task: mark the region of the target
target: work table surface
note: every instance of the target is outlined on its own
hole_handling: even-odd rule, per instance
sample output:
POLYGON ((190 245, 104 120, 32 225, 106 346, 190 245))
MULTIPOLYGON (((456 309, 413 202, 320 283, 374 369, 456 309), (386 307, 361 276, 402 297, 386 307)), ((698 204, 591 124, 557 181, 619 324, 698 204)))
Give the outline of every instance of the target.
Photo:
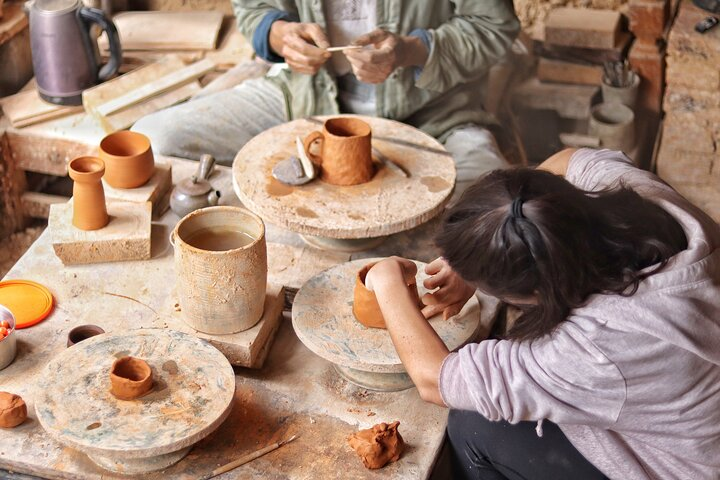
MULTIPOLYGON (((427 478, 443 441, 448 411, 422 401, 415 388, 396 393, 378 393, 356 387, 339 376, 330 363, 316 356, 301 344, 294 333, 287 311, 263 369, 256 370, 236 368, 236 401, 229 418, 216 432, 195 446, 188 456, 170 469, 141 477, 152 479, 159 478, 191 479, 274 442, 299 434, 299 439, 221 477, 274 479, 427 478), (400 430, 409 447, 399 462, 377 471, 366 470, 355 453, 347 446, 346 437, 358 429, 399 419, 400 430)), ((50 478, 96 479, 123 478, 100 469, 83 454, 51 440, 37 421, 34 410, 35 383, 48 361, 64 349, 68 330, 80 324, 96 324, 110 332, 163 326, 163 318, 177 314, 173 252, 167 237, 179 218, 170 210, 152 224, 152 260, 64 267, 52 250, 50 231, 46 230, 8 274, 6 279, 28 279, 46 285, 53 294, 57 305, 49 318, 34 327, 18 331, 18 354, 14 363, 0 372, 0 389, 21 395, 28 404, 29 418, 21 427, 3 431, 0 440, 0 468, 50 478)), ((303 282, 326 268, 352 259, 396 254, 428 262, 436 256, 431 240, 433 223, 391 237, 377 249, 355 254, 326 252, 306 247, 298 235, 267 224, 269 282, 297 289, 303 282)), ((221 204, 240 205, 232 189, 230 168, 219 167, 210 180, 222 193, 221 204)), ((193 174, 196 163, 173 158, 173 183, 193 174)))

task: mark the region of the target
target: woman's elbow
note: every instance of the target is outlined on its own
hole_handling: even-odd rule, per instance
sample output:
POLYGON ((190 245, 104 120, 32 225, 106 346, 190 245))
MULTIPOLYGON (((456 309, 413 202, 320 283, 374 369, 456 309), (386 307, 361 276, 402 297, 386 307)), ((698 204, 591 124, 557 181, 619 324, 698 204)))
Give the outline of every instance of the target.
POLYGON ((429 382, 422 385, 417 386, 418 392, 422 400, 426 402, 435 404, 441 406, 446 407, 439 390, 437 383, 434 384, 434 385, 429 382))

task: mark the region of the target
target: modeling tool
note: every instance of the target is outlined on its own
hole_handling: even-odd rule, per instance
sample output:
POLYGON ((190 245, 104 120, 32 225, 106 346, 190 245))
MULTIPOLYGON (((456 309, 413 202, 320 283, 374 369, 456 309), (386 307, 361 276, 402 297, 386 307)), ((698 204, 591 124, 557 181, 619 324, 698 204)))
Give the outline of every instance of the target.
POLYGON ((362 47, 364 46, 356 45, 348 45, 344 46, 330 47, 326 49, 324 49, 328 52, 337 52, 349 50, 356 50, 364 48, 362 47))
POLYGON ((294 441, 298 435, 294 435, 286 440, 269 445, 257 451, 244 456, 236 460, 214 470, 211 473, 201 477, 197 480, 207 480, 232 470, 279 448, 284 445, 294 441))

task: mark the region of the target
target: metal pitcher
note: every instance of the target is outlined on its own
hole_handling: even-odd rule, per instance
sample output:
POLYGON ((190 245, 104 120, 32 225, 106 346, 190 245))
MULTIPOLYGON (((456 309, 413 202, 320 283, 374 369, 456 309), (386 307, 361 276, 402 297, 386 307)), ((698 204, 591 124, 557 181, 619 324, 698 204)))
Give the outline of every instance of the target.
POLYGON ((51 103, 62 105, 82 105, 82 91, 110 78, 116 74, 122 62, 122 51, 116 27, 105 15, 102 10, 84 7, 79 0, 35 0, 26 6, 29 16, 32 56, 34 70, 39 94, 45 100, 51 103), (96 41, 96 35, 91 35, 91 28, 95 25, 105 31, 109 40, 110 58, 106 64, 100 65, 100 56, 96 41))

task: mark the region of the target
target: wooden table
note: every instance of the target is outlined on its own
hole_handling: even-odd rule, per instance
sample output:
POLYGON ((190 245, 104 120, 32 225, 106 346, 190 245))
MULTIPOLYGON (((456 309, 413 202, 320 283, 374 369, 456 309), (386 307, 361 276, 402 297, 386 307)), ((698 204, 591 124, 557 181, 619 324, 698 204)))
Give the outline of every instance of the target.
MULTIPOLYGON (((228 474, 225 478, 427 478, 443 441, 448 411, 422 401, 415 388, 396 393, 377 393, 358 388, 340 378, 328 362, 313 354, 298 341, 286 316, 263 370, 237 369, 235 405, 229 417, 216 433, 199 443, 184 460, 169 469, 143 478, 191 479, 264 446, 297 433, 301 436, 295 441, 228 474), (400 461, 380 471, 367 471, 346 443, 346 437, 359 428, 399 419, 400 429, 410 448, 400 461)), ((38 377, 49 360, 64 349, 68 330, 79 324, 97 324, 109 331, 163 326, 164 320, 175 314, 176 296, 172 252, 166 237, 178 218, 170 212, 153 225, 152 260, 64 267, 52 252, 49 230, 44 232, 6 277, 34 280, 46 285, 56 297, 56 309, 48 319, 33 328, 18 331, 18 358, 0 374, 1 389, 20 394, 28 404, 29 419, 19 428, 3 431, 0 452, 0 469, 55 478, 92 479, 117 478, 94 465, 85 455, 54 442, 39 425, 34 410, 38 377)), ((296 235, 268 224, 270 281, 296 288, 319 271, 350 259, 350 255, 312 250, 296 235)), ((357 254, 353 258, 401 254, 429 262, 437 253, 431 246, 432 224, 392 237, 378 249, 357 254)), ((222 204, 239 204, 233 193, 229 168, 221 168, 212 181, 223 192, 222 204)), ((193 173, 196 164, 175 159, 173 168, 174 182, 193 173)))

